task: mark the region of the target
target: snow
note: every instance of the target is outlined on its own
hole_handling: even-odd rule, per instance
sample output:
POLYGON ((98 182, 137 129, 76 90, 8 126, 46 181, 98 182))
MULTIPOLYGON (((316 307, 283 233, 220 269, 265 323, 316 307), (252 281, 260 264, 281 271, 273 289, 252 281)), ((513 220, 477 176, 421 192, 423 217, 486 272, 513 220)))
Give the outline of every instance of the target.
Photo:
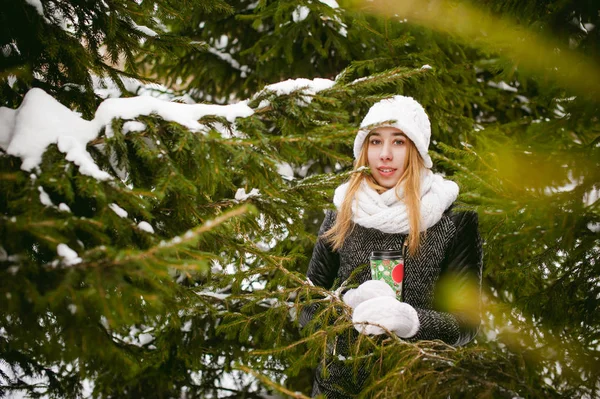
POLYGON ((341 23, 340 22, 341 26, 338 32, 341 35, 345 37, 347 37, 347 26, 345 24, 341 23))
POLYGON ((44 15, 44 11, 43 6, 41 0, 25 0, 26 2, 27 3, 35 8, 39 15, 43 17, 44 15))
POLYGON ((288 180, 293 180, 294 178, 294 173, 293 169, 289 163, 278 163, 277 166, 277 173, 281 175, 284 178, 288 180))
POLYGON ((184 104, 164 101, 156 98, 144 96, 145 97, 115 98, 111 98, 103 101, 98 108, 96 112, 94 122, 101 127, 109 125, 113 119, 117 118, 126 119, 133 119, 141 115, 148 115, 155 114, 168 121, 176 122, 184 126, 193 131, 201 131, 205 126, 196 121, 207 115, 211 115, 223 117, 232 123, 239 117, 246 117, 250 116, 254 113, 245 101, 230 105, 194 104, 184 104))
POLYGON ((299 6, 293 11, 292 16, 292 18, 295 23, 301 22, 307 18, 310 12, 309 8, 305 6, 299 6))
POLYGON ((143 231, 147 232, 151 234, 154 234, 154 230, 153 227, 147 222, 143 221, 138 224, 138 228, 143 231))
POLYGON ((286 95, 303 88, 305 92, 314 93, 332 87, 335 82, 328 79, 316 78, 313 80, 302 78, 291 79, 266 86, 262 91, 268 91, 276 93, 278 95, 286 95))
MULTIPOLYGON (((110 180, 113 178, 107 173, 100 170, 89 153, 86 148, 87 142, 80 137, 66 135, 57 137, 58 150, 66 154, 65 159, 79 166, 79 171, 81 174, 91 176, 102 181, 110 180)), ((41 152, 43 155, 44 148, 41 152)))
MULTIPOLYGON (((336 0, 318 0, 323 4, 324 4, 333 9, 337 11, 333 17, 333 18, 322 16, 320 17, 325 21, 332 21, 336 24, 330 24, 331 25, 339 25, 338 33, 343 36, 347 38, 347 24, 343 23, 340 17, 339 9, 339 5, 336 0)), ((299 18, 303 16, 302 20, 308 16, 308 11, 306 11, 306 15, 299 14, 299 18)), ((294 12, 295 13, 299 12, 303 12, 299 6, 294 12)), ((298 22, 294 16, 294 22, 298 22)))
MULTIPOLYGON (((127 77, 119 77, 120 80, 128 92, 136 94, 138 96, 148 96, 158 98, 167 101, 176 101, 180 103, 194 104, 197 102, 186 93, 179 95, 172 90, 161 84, 155 83, 143 83, 136 79, 127 77)), ((104 98, 111 97, 115 98, 123 96, 120 89, 111 78, 99 79, 95 78, 94 81, 94 92, 104 98)), ((182 83, 180 79, 178 84, 182 83)))
MULTIPOLYGON (((291 79, 265 86, 256 96, 269 92, 276 94, 278 96, 287 95, 295 91, 301 90, 307 95, 303 97, 303 101, 307 104, 312 101, 311 95, 312 96, 321 91, 331 88, 336 83, 333 80, 318 78, 311 80, 304 78, 300 78, 296 79, 291 79)), ((260 103, 259 108, 265 107, 269 105, 268 101, 264 100, 260 103)))
POLYGON ((227 35, 221 35, 220 37, 214 40, 214 44, 215 48, 220 49, 225 49, 229 42, 229 39, 227 35))
MULTIPOLYGON (((140 330, 134 326, 130 327, 129 336, 122 336, 112 331, 112 336, 116 339, 127 343, 136 346, 141 347, 150 343, 156 339, 151 333, 153 330, 153 328, 148 328, 140 333, 140 330)), ((147 347, 150 349, 156 349, 155 345, 151 345, 147 347)))
POLYGON ((262 241, 255 243, 255 245, 260 251, 265 252, 266 252, 272 249, 272 247, 267 243, 263 241, 262 241))
POLYGON ((339 6, 336 0, 318 0, 322 3, 327 5, 332 8, 336 9, 340 7, 339 6))
POLYGON ((593 189, 583 195, 583 202, 586 207, 589 206, 593 205, 600 197, 600 188, 596 188, 594 187, 593 189))
MULTIPOLYGON (((77 20, 77 17, 71 17, 66 14, 65 10, 59 7, 52 7, 48 9, 49 13, 48 16, 45 15, 43 6, 41 0, 25 0, 28 4, 35 8, 39 15, 43 18, 46 23, 51 24, 55 24, 65 31, 71 34, 75 33, 73 20, 77 20)), ((70 12, 74 13, 73 6, 67 4, 66 7, 69 7, 70 12)))
MULTIPOLYGON (((313 160, 309 160, 307 163, 303 164, 298 172, 298 175, 303 178, 305 178, 306 177, 309 170, 314 164, 316 162, 313 160)), ((340 166, 338 167, 336 166, 335 170, 341 170, 341 165, 337 164, 335 164, 340 166)))
POLYGON ((8 84, 12 89, 15 83, 16 83, 17 79, 15 75, 8 75, 7 80, 8 84))
POLYGON ((230 295, 231 294, 225 294, 217 293, 209 291, 199 291, 195 294, 202 296, 210 297, 218 299, 223 300, 227 299, 230 295))
POLYGON ((77 311, 77 306, 73 304, 70 304, 67 306, 69 311, 70 311, 70 313, 74 315, 77 311))
MULTIPOLYGON (((94 89, 94 93, 103 99, 116 97, 120 97, 122 95, 121 90, 112 79, 108 78, 101 78, 97 76, 93 75, 92 78, 92 82, 94 89)), ((128 78, 120 77, 121 82, 122 82, 128 78)))
POLYGON ((138 121, 128 121, 123 124, 122 130, 123 134, 126 134, 130 132, 140 132, 146 130, 147 126, 143 123, 138 121))
MULTIPOLYGON (((369 79, 369 77, 365 76, 367 77, 364 77, 358 78, 349 83, 349 85, 352 85, 360 82, 365 81, 369 79)), ((336 79, 337 81, 337 76, 336 79)))
POLYGON ((8 154, 21 157, 22 161, 21 169, 30 171, 41 163, 42 156, 47 147, 54 143, 58 144, 58 150, 66 154, 66 159, 78 165, 80 173, 91 176, 99 180, 108 180, 113 179, 109 174, 99 169, 86 149, 87 143, 96 138, 104 127, 108 137, 111 131, 110 124, 114 118, 133 119, 141 115, 155 114, 168 121, 177 122, 193 131, 200 131, 205 127, 196 121, 207 115, 221 116, 233 123, 237 117, 248 117, 254 113, 245 101, 230 105, 184 104, 165 101, 153 97, 143 96, 124 98, 110 98, 103 101, 98 108, 92 121, 84 120, 76 113, 61 104, 41 89, 33 88, 26 94, 20 107, 15 110, 0 106, 0 143, 8 154))
POLYGON ((134 29, 148 36, 154 37, 159 35, 158 34, 158 33, 151 29, 145 26, 141 26, 136 24, 134 21, 130 21, 130 22, 134 29))
POLYGON ((154 339, 154 338, 151 334, 147 333, 143 333, 138 336, 139 342, 141 346, 145 345, 153 341, 154 339))
POLYGON ((100 171, 85 148, 86 143, 97 136, 92 122, 83 119, 42 90, 38 88, 33 88, 26 94, 20 107, 10 116, 8 121, 2 117, 11 114, 6 112, 4 107, 0 108, 0 126, 8 123, 9 132, 2 134, 2 137, 12 137, 6 148, 8 154, 21 157, 23 161, 21 169, 30 171, 41 163, 42 154, 50 144, 58 143, 60 152, 66 152, 67 158, 84 167, 84 170, 100 180, 106 180, 111 177, 105 172, 100 171))
POLYGON ((560 104, 556 104, 556 109, 554 109, 554 113, 556 117, 561 118, 565 117, 566 115, 564 107, 563 108, 560 104))
POLYGON ((74 25, 74 20, 77 21, 77 17, 69 15, 68 13, 75 14, 74 6, 68 5, 69 10, 67 11, 59 7, 55 7, 50 9, 51 14, 45 18, 45 22, 49 24, 56 23, 62 30, 71 34, 75 33, 74 25))
POLYGON ((424 70, 428 70, 433 68, 430 65, 426 64, 424 65, 419 69, 424 70))
MULTIPOLYGON (((150 96, 172 101, 177 98, 172 90, 163 85, 155 83, 143 83, 136 79, 122 76, 118 78, 128 93, 133 93, 139 96, 150 96)), ((92 80, 94 88, 94 92, 103 99, 110 98, 117 98, 123 96, 120 88, 111 77, 104 77, 92 76, 92 80)), ((183 102, 190 103, 189 99, 185 98, 183 102)))
POLYGON ((63 258, 63 263, 68 266, 77 264, 82 262, 82 260, 75 251, 71 249, 68 245, 62 243, 57 245, 57 254, 63 258))
POLYGON ((256 197, 260 196, 260 193, 258 189, 254 188, 248 193, 247 194, 244 188, 239 188, 236 192, 235 196, 235 200, 239 201, 243 201, 247 199, 252 197, 256 197))
POLYGON ((578 97, 576 96, 570 96, 572 97, 560 98, 556 98, 555 101, 558 102, 569 102, 573 101, 578 97))
POLYGON ((591 222, 587 224, 588 229, 593 232, 598 233, 596 232, 600 232, 600 223, 593 223, 591 222))
POLYGON ((502 90, 513 92, 517 92, 519 90, 518 89, 507 84, 506 82, 502 81, 501 81, 497 83, 490 81, 488 83, 489 86, 501 89, 502 90))
POLYGON ((105 316, 101 316, 100 318, 100 322, 103 327, 107 330, 110 330, 110 326, 108 322, 108 320, 105 316))
POLYGON ((44 190, 42 186, 40 186, 39 185, 38 190, 40 193, 40 198, 39 196, 40 201, 43 205, 53 207, 54 205, 51 200, 49 196, 44 190))
POLYGON ((181 331, 186 332, 190 332, 191 330, 192 324, 192 320, 189 320, 184 323, 185 324, 181 327, 181 331))
POLYGON ((572 171, 569 171, 567 177, 569 182, 561 186, 557 187, 545 187, 544 192, 547 195, 551 195, 560 192, 567 192, 572 191, 579 185, 583 182, 583 178, 576 179, 573 175, 572 171))
POLYGON ((126 218, 128 216, 128 212, 115 203, 111 203, 110 205, 109 203, 109 208, 113 210, 118 216, 122 218, 126 218))

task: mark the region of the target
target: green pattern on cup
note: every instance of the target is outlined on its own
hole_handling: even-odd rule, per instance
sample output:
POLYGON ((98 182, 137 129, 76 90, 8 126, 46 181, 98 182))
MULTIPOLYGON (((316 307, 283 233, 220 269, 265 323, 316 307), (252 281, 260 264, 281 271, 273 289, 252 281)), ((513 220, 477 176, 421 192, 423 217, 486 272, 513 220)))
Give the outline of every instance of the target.
POLYGON ((395 291, 397 300, 402 300, 402 292, 404 272, 404 263, 402 259, 371 259, 370 264, 372 276, 372 279, 384 281, 386 283, 395 291))

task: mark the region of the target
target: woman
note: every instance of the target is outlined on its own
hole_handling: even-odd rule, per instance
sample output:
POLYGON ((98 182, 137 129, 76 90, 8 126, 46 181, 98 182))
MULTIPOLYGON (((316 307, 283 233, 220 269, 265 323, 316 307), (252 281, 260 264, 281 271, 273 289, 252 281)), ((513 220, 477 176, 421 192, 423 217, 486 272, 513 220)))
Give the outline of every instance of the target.
MULTIPOLYGON (((477 214, 473 212, 452 212, 451 208, 458 195, 458 185, 431 172, 432 163, 428 150, 431 132, 429 119, 421 105, 410 97, 396 96, 374 104, 362 122, 354 143, 355 172, 349 181, 336 189, 333 201, 338 211, 327 211, 306 275, 313 284, 330 289, 335 281, 360 284, 344 294, 343 299, 353 310, 353 322, 358 333, 373 335, 391 332, 406 340, 441 340, 451 345, 464 345, 473 339, 479 328, 479 301, 481 281, 482 253, 477 214), (372 251, 405 251, 405 270, 402 302, 388 292, 386 283, 373 280, 368 265, 372 251), (446 281, 451 277, 452 302, 442 299, 438 292, 442 281, 446 281), (476 287, 475 311, 469 293, 473 292, 476 287), (352 273, 355 280, 348 282, 352 273)), ((343 398, 359 393, 366 378, 367 369, 355 373, 335 356, 328 356, 327 365, 328 373, 323 374, 320 366, 316 373, 312 395, 323 394, 329 398, 343 398)), ((301 317, 301 325, 305 325, 315 313, 314 307, 307 307, 301 317)), ((331 355, 344 350, 339 347, 330 348, 331 355)))

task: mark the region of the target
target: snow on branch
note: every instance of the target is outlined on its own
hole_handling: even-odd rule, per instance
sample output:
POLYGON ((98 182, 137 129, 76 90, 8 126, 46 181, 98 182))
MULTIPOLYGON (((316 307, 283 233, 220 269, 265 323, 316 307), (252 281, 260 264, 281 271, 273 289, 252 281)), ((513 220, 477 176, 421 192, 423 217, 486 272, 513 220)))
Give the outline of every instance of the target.
POLYGON ((108 136, 113 135, 110 126, 113 119, 134 119, 142 115, 156 114, 166 120, 176 122, 193 131, 200 131, 205 127, 197 121, 208 115, 223 117, 233 123, 236 119, 250 116, 255 112, 244 102, 230 105, 184 104, 165 101, 151 97, 112 98, 104 100, 97 109, 94 120, 89 121, 84 119, 39 88, 33 88, 26 94, 20 107, 15 110, 0 106, 0 145, 8 154, 21 157, 23 161, 21 168, 27 172, 39 166, 43 155, 49 145, 57 143, 59 151, 66 155, 66 159, 78 165, 80 173, 91 176, 99 180, 110 180, 111 176, 98 168, 85 146, 97 137, 104 127, 108 136))
POLYGON ((153 37, 158 36, 158 33, 151 29, 146 26, 142 26, 138 25, 132 20, 128 21, 130 22, 134 29, 150 37, 153 37))
MULTIPOLYGON (((335 83, 335 81, 321 78, 316 78, 312 80, 304 78, 300 78, 296 79, 291 79, 265 86, 261 91, 253 97, 256 98, 265 94, 272 93, 278 96, 287 95, 298 90, 305 94, 302 99, 305 104, 309 104, 312 100, 312 96, 321 91, 331 88, 335 83)), ((258 108, 266 107, 270 104, 268 100, 262 100, 258 108)))
POLYGON ((44 17, 44 9, 42 4, 40 0, 26 0, 26 4, 27 3, 36 9, 36 10, 40 16, 44 17))
POLYGON ((63 258, 63 263, 67 266, 74 265, 82 262, 82 259, 78 256, 77 252, 72 249, 67 245, 63 243, 59 243, 57 247, 57 254, 63 258))
POLYGON ((247 194, 244 188, 240 188, 236 191, 235 196, 235 200, 239 202, 247 200, 248 198, 255 197, 259 197, 260 193, 258 189, 254 188, 248 193, 247 194))

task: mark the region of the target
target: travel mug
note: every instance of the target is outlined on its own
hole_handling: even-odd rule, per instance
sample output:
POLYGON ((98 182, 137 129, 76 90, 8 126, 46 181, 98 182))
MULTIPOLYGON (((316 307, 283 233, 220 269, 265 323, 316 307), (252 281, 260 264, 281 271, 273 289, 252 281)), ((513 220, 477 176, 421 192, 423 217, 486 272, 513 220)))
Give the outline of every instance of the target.
POLYGON ((370 266, 372 275, 372 279, 384 281, 395 291, 397 300, 403 301, 403 294, 404 264, 404 259, 401 251, 375 251, 371 253, 370 262, 370 266))

